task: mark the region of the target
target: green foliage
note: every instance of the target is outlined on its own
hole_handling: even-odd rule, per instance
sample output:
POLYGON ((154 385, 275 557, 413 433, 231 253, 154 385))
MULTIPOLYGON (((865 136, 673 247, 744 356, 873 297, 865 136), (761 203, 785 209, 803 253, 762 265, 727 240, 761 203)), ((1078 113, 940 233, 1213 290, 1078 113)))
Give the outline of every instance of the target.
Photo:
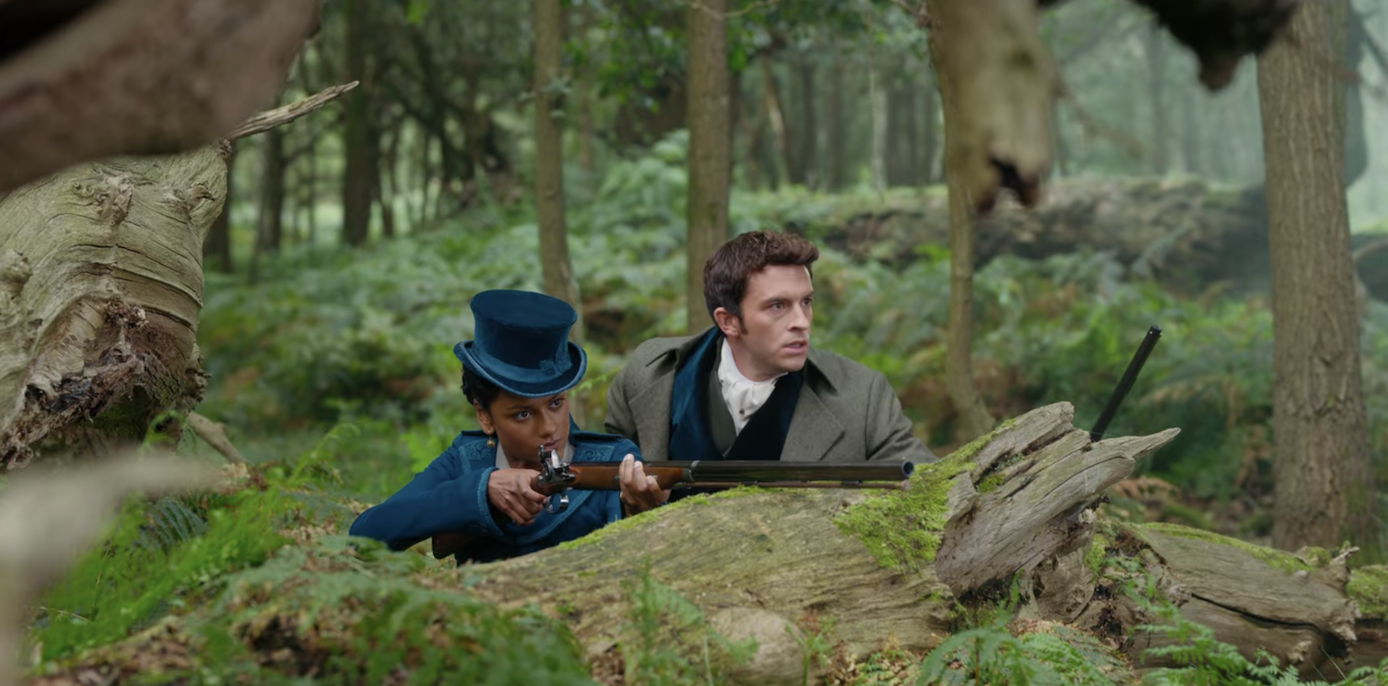
POLYGON ((728 664, 745 661, 756 653, 755 641, 732 643, 711 629, 698 607, 677 592, 652 578, 648 568, 642 568, 634 578, 622 584, 630 602, 626 620, 620 630, 625 683, 655 686, 681 686, 687 684, 718 684, 724 682, 722 673, 728 664))
POLYGON ((1076 631, 1059 626, 1014 637, 1004 625, 997 624, 955 633, 934 649, 922 662, 917 682, 920 686, 943 684, 955 685, 1018 684, 1048 685, 1061 684, 1108 686, 1115 684, 1114 675, 1126 670, 1122 662, 1093 639, 1076 631))

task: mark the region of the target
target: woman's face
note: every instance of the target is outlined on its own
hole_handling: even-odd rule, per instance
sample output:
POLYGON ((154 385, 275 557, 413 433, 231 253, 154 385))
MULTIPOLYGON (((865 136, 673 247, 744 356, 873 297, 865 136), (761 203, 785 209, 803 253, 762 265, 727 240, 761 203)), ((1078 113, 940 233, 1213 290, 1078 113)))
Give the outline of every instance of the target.
POLYGON ((556 450, 563 454, 562 446, 567 442, 569 429, 569 414, 566 391, 549 397, 529 398, 514 395, 501 389, 498 396, 486 410, 474 405, 479 424, 484 432, 495 435, 512 467, 539 468, 539 451, 556 450))

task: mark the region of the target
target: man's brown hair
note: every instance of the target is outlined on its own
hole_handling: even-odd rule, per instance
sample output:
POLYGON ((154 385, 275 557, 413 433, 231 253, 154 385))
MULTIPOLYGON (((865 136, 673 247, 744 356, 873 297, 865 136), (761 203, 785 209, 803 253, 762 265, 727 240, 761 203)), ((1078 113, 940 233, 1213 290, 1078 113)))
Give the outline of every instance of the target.
POLYGON ((819 249, 807 240, 796 235, 774 231, 756 231, 739 235, 719 247, 707 260, 703 272, 705 305, 711 317, 716 309, 722 307, 735 316, 741 317, 740 305, 745 293, 750 276, 769 266, 803 266, 812 273, 812 263, 819 258, 819 249))

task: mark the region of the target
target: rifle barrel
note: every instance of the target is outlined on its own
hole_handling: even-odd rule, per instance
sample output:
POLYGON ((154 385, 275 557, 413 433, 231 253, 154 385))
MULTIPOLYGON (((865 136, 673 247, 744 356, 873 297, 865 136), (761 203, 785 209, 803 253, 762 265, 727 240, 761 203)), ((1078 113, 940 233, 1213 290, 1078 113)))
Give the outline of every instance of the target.
POLYGON ((1128 393, 1160 336, 1162 332, 1157 326, 1151 326, 1104 408, 1090 433, 1091 441, 1097 441, 1101 439, 1118 408, 1128 393))
MULTIPOLYGON (((769 461, 716 461, 702 460, 698 461, 651 461, 642 463, 647 473, 662 471, 678 470, 686 475, 684 480, 705 483, 785 482, 837 482, 900 481, 911 476, 915 465, 909 462, 880 464, 858 463, 804 463, 769 461)), ((617 462, 574 462, 569 465, 576 470, 597 467, 617 468, 617 462)))

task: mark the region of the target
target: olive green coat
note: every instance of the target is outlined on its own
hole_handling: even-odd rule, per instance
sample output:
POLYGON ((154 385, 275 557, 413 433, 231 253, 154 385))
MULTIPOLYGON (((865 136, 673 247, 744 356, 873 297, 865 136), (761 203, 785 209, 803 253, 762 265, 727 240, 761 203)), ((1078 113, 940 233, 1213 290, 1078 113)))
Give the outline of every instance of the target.
MULTIPOLYGON (((924 462, 936 460, 928 448, 913 435, 911 421, 903 414, 900 402, 884 375, 839 355, 810 347, 804 381, 779 460, 805 462, 903 461, 924 462)), ((674 375, 680 361, 694 349, 698 336, 651 339, 641 344, 610 385, 607 396, 606 430, 626 437, 639 445, 645 461, 669 460, 670 410, 674 375)))

